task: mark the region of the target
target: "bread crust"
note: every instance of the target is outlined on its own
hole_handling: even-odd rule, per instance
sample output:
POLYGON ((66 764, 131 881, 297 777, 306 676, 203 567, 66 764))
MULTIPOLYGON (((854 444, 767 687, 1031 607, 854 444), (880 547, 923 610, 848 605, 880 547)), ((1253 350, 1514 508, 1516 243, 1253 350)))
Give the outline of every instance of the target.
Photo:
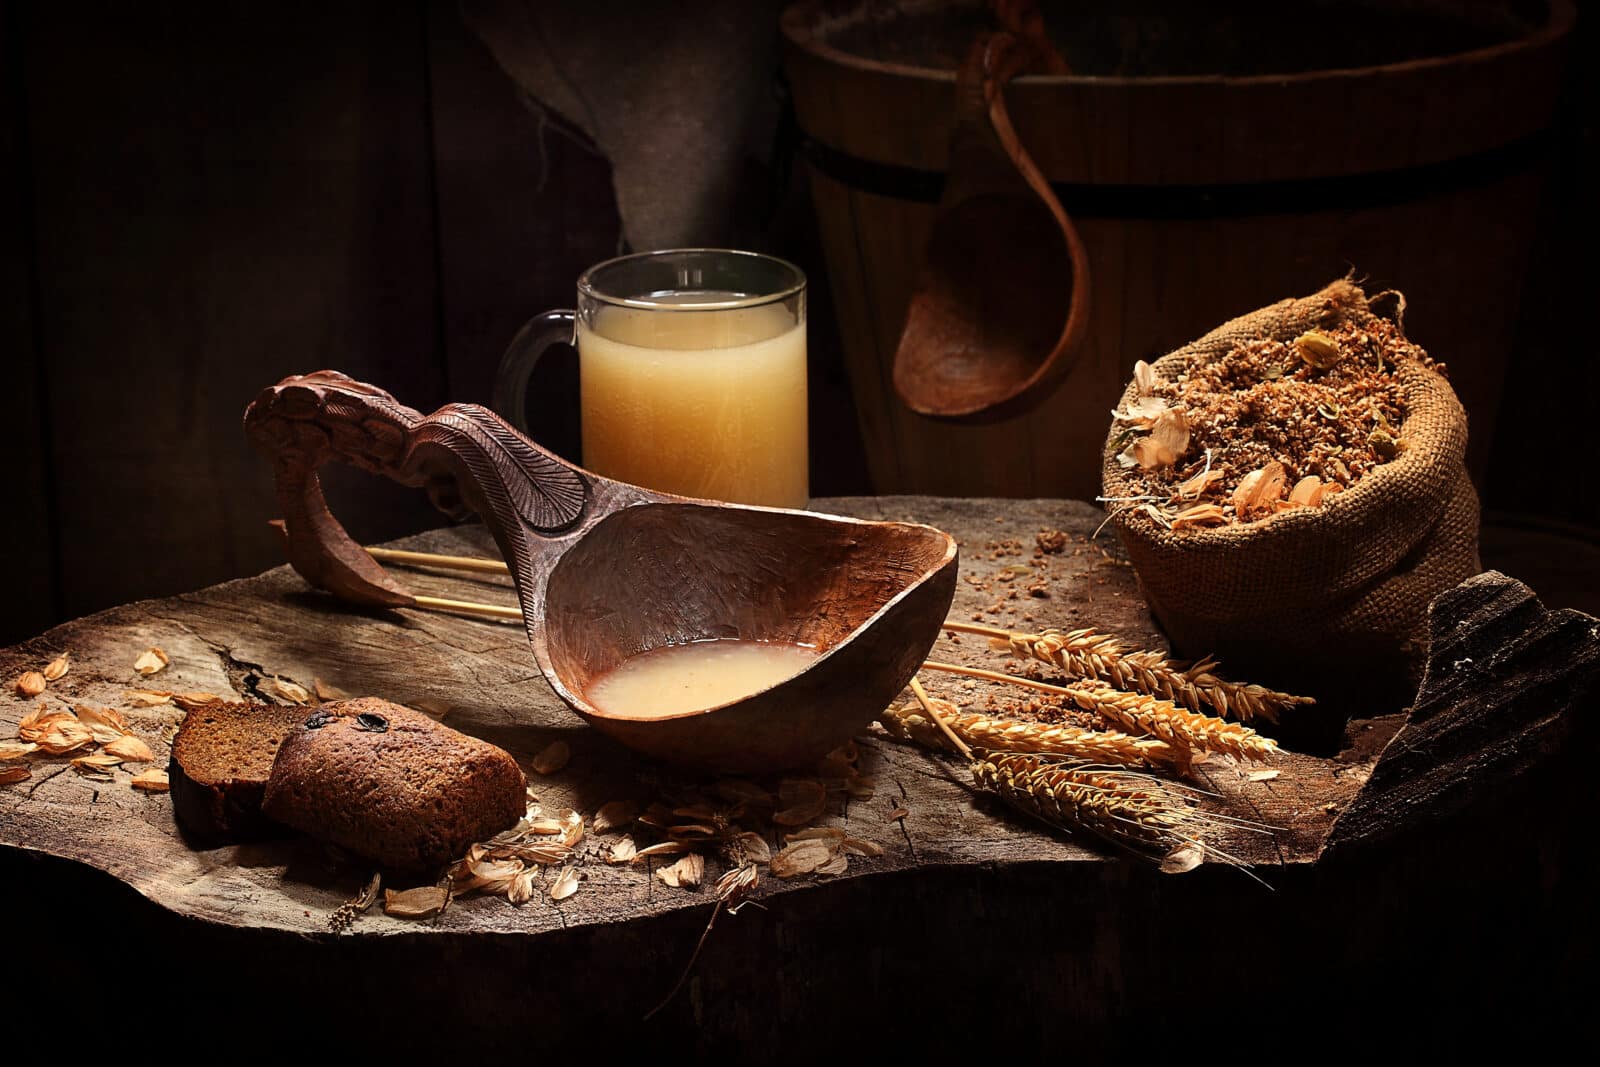
POLYGON ((424 714, 373 697, 324 704, 291 731, 280 747, 265 790, 262 808, 269 817, 391 869, 416 872, 434 870, 460 857, 469 846, 513 825, 526 811, 526 778, 514 759, 500 748, 441 725, 424 714))

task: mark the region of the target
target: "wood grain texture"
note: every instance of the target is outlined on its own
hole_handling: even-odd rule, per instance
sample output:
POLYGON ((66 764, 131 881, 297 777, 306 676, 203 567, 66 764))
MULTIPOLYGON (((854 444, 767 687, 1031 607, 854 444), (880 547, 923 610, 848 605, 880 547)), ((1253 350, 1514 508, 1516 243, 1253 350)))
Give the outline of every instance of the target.
MULTIPOLYGON (((445 722, 507 748, 526 766, 548 742, 566 740, 575 754, 568 769, 549 779, 530 775, 548 811, 568 806, 590 813, 612 798, 646 798, 652 783, 683 779, 641 761, 580 722, 546 686, 519 627, 407 610, 360 612, 308 588, 285 567, 170 600, 133 604, 65 625, 0 655, 0 677, 8 678, 55 649, 72 649, 74 670, 43 699, 124 705, 123 690, 151 685, 258 699, 265 680, 282 676, 308 686, 318 677, 354 695, 376 695, 399 702, 444 701, 454 707, 445 722), (131 671, 134 657, 151 643, 166 649, 174 664, 164 673, 142 680, 131 671)), ((302 841, 191 852, 174 833, 168 800, 132 792, 125 782, 89 783, 61 760, 37 763, 33 779, 0 790, 4 842, 97 865, 179 914, 248 926, 321 933, 329 910, 346 897, 364 871, 323 871, 320 848, 302 841)), ((880 783, 874 800, 834 809, 828 819, 885 845, 883 858, 853 863, 851 876, 942 864, 1105 863, 1098 850, 1017 821, 969 792, 962 767, 876 735, 865 742, 864 771, 880 783), (901 804, 914 811, 902 828, 884 817, 901 804)), ((702 904, 701 894, 667 891, 643 870, 588 864, 584 889, 562 905, 513 908, 498 900, 462 900, 433 925, 421 926, 373 915, 355 927, 357 935, 542 931, 665 913, 702 904)), ((1348 801, 1369 765, 1289 756, 1278 779, 1255 784, 1223 765, 1207 769, 1207 782, 1230 797, 1229 809, 1282 828, 1274 841, 1243 834, 1230 847, 1267 866, 1307 864, 1333 819, 1324 806, 1348 801)), ((962 575, 988 577, 1008 560, 990 560, 985 546, 1007 537, 1030 542, 1039 529, 1062 528, 1084 537, 1099 523, 1099 513, 1086 505, 1040 501, 1008 507, 999 523, 994 502, 891 498, 822 501, 818 504, 874 519, 933 520, 966 542, 962 575)), ((1144 645, 1158 641, 1129 571, 1095 544, 1053 559, 1055 595, 1048 601, 1009 601, 1036 614, 1027 624, 1083 625, 1092 619, 1144 645)), ((419 572, 406 576, 419 592, 514 602, 505 580, 476 581, 419 572)), ((404 547, 483 555, 494 551, 482 527, 460 527, 407 538, 404 547)), ((171 708, 128 711, 129 718, 166 760, 158 730, 176 718, 171 708)), ((994 665, 979 641, 941 642, 940 657, 994 665)), ((966 579, 958 583, 956 616, 984 610, 993 599, 966 579)), ((7 735, 28 708, 8 688, 0 699, 0 734, 7 735)), ((976 703, 989 692, 985 683, 948 685, 934 678, 933 690, 976 703)), ((768 880, 763 892, 790 893, 809 883, 768 880)))
MULTIPOLYGON (((360 1011, 317 1010, 318 1030, 369 1052, 526 1048, 593 1050, 595 1027, 707 1055, 769 1047, 773 1062, 813 1062, 817 1035, 853 1033, 852 1048, 978 1052, 999 1028, 1030 1043, 1108 1054, 1125 1049, 1131 1024, 1144 1044, 1194 1042, 1196 989, 1247 990, 1240 1012, 1255 1040, 1302 1039, 1359 989, 1365 1023, 1400 1022, 1398 1044, 1462 1041, 1461 1012, 1516 1012, 1517 1032, 1565 1019, 1596 939, 1587 886, 1575 866, 1586 843, 1569 818, 1521 819, 1546 775, 1523 775, 1504 823, 1461 822, 1335 863, 1312 863, 1339 810, 1352 804, 1403 716, 1391 714, 1357 723, 1340 758, 1285 757, 1278 779, 1252 783, 1227 764, 1205 765, 1223 809, 1281 828, 1273 839, 1229 841, 1276 890, 1270 893, 1220 865, 1172 878, 1028 823, 967 789, 960 765, 869 731, 861 740, 863 770, 878 780, 872 800, 834 803, 823 820, 884 846, 881 859, 853 859, 845 877, 762 882, 756 907, 720 918, 683 993, 648 1024, 640 1020, 677 981, 712 908, 708 892, 666 889, 645 869, 586 864, 583 888, 565 902, 462 898, 433 924, 393 920, 374 910, 341 938, 327 933, 327 914, 359 889, 367 874, 300 840, 191 852, 175 835, 167 799, 80 777, 61 760, 34 762, 34 778, 0 790, 0 878, 48 893, 57 914, 92 915, 138 949, 144 967, 174 975, 224 959, 250 959, 223 983, 199 983, 186 994, 185 1034, 232 1040, 241 1003, 270 1003, 308 975, 361 1001, 360 1011), (929 981, 958 958, 960 1014, 948 1025, 929 1022, 929 981)), ((352 612, 284 569, 171 599, 132 604, 66 625, 0 654, 0 679, 71 647, 76 667, 45 699, 118 703, 125 687, 201 688, 253 698, 272 675, 405 701, 446 701, 448 724, 506 747, 525 766, 549 741, 567 740, 574 758, 560 774, 533 780, 547 810, 584 810, 684 781, 584 727, 545 687, 519 628, 408 610, 352 612), (148 680, 132 673, 132 658, 149 642, 167 648, 174 665, 148 680)), ((1082 503, 901 498, 817 500, 817 506, 869 518, 932 521, 964 543, 955 611, 1005 625, 1099 625, 1151 646, 1160 640, 1113 545, 1083 542, 1102 516, 1082 503), (1050 527, 1075 535, 1065 553, 1050 558, 1051 598, 995 601, 976 586, 1008 563, 991 546, 1050 527)), ((0 978, 56 987, 81 971, 81 956, 48 945, 0 978)), ((509 580, 407 574, 420 592, 513 602, 509 580)), ((479 526, 408 537, 406 547, 450 553, 493 552, 479 526)), ((129 711, 135 730, 166 758, 158 733, 173 711, 129 711)), ((935 694, 982 707, 986 686, 929 678, 935 694)), ((940 658, 995 665, 979 642, 943 640, 940 658)), ((0 697, 0 736, 27 710, 7 689, 0 697)), ((304 1026, 259 1040, 303 1049, 304 1026)))

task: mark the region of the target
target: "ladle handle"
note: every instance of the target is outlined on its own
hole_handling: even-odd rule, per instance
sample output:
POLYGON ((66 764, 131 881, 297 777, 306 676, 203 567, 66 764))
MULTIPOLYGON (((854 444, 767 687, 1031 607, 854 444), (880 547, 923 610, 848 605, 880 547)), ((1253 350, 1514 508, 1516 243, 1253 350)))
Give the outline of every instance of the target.
POLYGON ((272 458, 291 565, 311 584, 357 603, 402 607, 414 602, 412 595, 390 577, 328 512, 316 471, 329 460, 339 460, 407 485, 427 487, 436 505, 456 513, 464 506, 481 515, 509 565, 524 604, 535 574, 536 542, 574 528, 584 517, 590 503, 590 477, 534 444, 488 409, 478 405, 450 404, 425 417, 379 389, 332 370, 288 378, 264 391, 245 411, 245 433, 272 458))

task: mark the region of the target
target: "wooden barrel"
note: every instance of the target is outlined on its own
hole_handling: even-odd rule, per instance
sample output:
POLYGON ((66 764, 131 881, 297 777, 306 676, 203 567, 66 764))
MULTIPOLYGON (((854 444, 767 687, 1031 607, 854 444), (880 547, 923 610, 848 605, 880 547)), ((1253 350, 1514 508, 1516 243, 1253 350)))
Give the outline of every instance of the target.
MULTIPOLYGON (((943 181, 954 96, 953 61, 984 19, 977 0, 904 0, 899 4, 799 2, 784 12, 785 64, 873 482, 879 492, 1093 498, 1099 491, 1099 454, 1113 406, 1137 359, 1152 359, 1234 316, 1285 297, 1310 293, 1352 269, 1371 287, 1405 291, 1409 335, 1445 363, 1473 424, 1468 466, 1482 477, 1535 226, 1566 42, 1575 18, 1569 0, 1534 5, 1515 22, 1427 21, 1412 8, 1339 10, 1347 25, 1313 48, 1303 20, 1275 46, 1270 25, 1245 41, 1247 56, 1222 56, 1223 73, 1153 75, 1121 53, 1105 74, 1053 28, 1075 74, 1019 78, 1007 92, 1016 131, 1074 218, 1089 254, 1093 291, 1088 340, 1078 364, 1049 397, 1025 414, 981 426, 934 420, 912 413, 893 392, 892 361, 943 181), (1280 56, 1285 67, 1317 63, 1318 69, 1273 73, 1280 56), (1359 55, 1367 65, 1330 69, 1347 55, 1359 55)), ((1070 33, 1094 42, 1136 39, 1160 20, 1119 16, 1112 5, 1077 4, 1070 33)), ((1203 66, 1207 46, 1199 39, 1191 49, 1167 47, 1169 66, 1203 66)), ((1203 35, 1174 7, 1166 39, 1203 35)))

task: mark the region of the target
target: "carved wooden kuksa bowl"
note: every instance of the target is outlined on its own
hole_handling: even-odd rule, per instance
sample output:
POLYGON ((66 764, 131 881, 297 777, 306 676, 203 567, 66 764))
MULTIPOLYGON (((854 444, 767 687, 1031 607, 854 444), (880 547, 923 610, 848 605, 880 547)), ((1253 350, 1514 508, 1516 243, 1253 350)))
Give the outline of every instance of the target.
POLYGON ((534 658, 556 693, 592 725, 642 753, 714 771, 750 773, 804 765, 840 744, 871 722, 911 679, 936 639, 953 597, 958 552, 952 537, 929 526, 691 500, 606 479, 563 462, 481 406, 451 404, 425 417, 379 389, 332 371, 320 371, 271 386, 246 409, 246 434, 272 456, 292 566, 313 585, 355 603, 390 607, 412 606, 416 599, 385 572, 327 511, 316 471, 336 459, 429 491, 437 505, 453 514, 468 508, 481 516, 511 569, 534 658), (821 653, 802 673, 748 697, 707 710, 646 719, 608 715, 586 697, 588 685, 630 656, 661 647, 719 637, 814 645, 821 653))

